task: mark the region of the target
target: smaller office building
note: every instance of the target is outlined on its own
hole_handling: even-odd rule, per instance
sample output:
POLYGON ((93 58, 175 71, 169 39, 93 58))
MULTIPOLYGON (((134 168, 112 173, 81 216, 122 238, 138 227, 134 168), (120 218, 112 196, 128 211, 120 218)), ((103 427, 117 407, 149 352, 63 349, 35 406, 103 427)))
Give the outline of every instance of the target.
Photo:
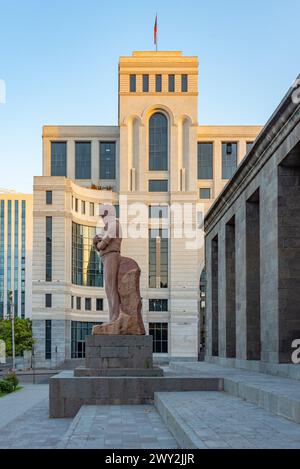
POLYGON ((15 316, 22 318, 31 317, 32 313, 32 234, 33 230, 32 225, 32 210, 33 196, 29 194, 24 194, 2 189, 0 189, 0 320, 8 317, 10 310, 9 291, 13 291, 13 304, 15 316))
POLYGON ((256 140, 252 148, 205 217, 207 284, 207 337, 206 360, 272 372, 278 370, 278 364, 291 364, 296 339, 300 339, 300 136, 300 104, 295 95, 295 88, 291 88, 256 140))

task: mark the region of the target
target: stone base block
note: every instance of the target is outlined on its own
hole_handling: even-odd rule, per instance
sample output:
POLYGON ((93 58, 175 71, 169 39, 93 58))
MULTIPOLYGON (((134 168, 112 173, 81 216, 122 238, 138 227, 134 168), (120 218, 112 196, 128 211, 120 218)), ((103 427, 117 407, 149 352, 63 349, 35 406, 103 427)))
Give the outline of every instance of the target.
POLYGON ((91 336, 86 338, 86 368, 95 369, 119 369, 123 368, 127 369, 131 368, 144 369, 153 369, 152 346, 152 336, 99 336, 91 336))
POLYGON ((223 391, 223 380, 218 378, 213 378, 208 376, 194 377, 186 376, 138 377, 114 377, 110 376, 92 377, 75 377, 73 372, 67 371, 59 374, 51 378, 49 390, 50 400, 49 413, 51 418, 70 418, 74 417, 82 405, 127 405, 154 404, 154 392, 163 392, 208 391, 223 391))
POLYGON ((93 377, 108 376, 115 376, 113 377, 121 376, 136 377, 140 376, 144 377, 151 376, 153 377, 158 376, 163 376, 164 374, 162 368, 155 367, 151 369, 144 369, 134 368, 126 369, 124 368, 120 369, 116 368, 108 369, 79 368, 75 369, 74 376, 77 377, 84 377, 89 376, 93 377))

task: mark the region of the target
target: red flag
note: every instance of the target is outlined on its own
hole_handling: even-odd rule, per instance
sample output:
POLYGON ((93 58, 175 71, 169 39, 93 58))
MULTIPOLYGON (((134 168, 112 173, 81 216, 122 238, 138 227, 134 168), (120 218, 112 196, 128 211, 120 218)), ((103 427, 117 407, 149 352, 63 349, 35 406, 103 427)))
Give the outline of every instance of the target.
POLYGON ((157 37, 158 27, 158 23, 157 14, 156 16, 154 28, 154 43, 157 47, 157 37))

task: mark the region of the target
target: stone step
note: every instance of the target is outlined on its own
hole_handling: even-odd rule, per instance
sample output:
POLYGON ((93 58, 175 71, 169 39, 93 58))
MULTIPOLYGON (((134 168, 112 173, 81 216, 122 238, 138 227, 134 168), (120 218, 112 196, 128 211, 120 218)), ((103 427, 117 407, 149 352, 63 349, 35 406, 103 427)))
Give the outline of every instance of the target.
POLYGON ((176 441, 164 423, 157 411, 153 405, 138 405, 136 406, 82 406, 70 425, 68 429, 55 448, 58 449, 155 449, 174 449, 178 448, 176 441))
POLYGON ((98 376, 76 377, 72 372, 66 371, 55 376, 50 379, 49 395, 50 400, 49 411, 50 418, 69 418, 74 417, 82 405, 127 405, 152 404, 154 400, 154 393, 159 391, 164 392, 179 391, 183 392, 194 391, 218 391, 223 389, 223 380, 217 378, 205 375, 197 376, 184 375, 151 377, 139 376, 134 377, 126 376, 98 376))
POLYGON ((259 408, 255 405, 224 393, 225 392, 210 392, 164 393, 155 393, 155 406, 170 431, 175 438, 180 448, 185 449, 242 449, 246 448, 259 449, 267 448, 272 449, 289 448, 300 449, 300 426, 283 418, 259 408))
POLYGON ((224 391, 231 395, 252 403, 274 414, 295 422, 300 424, 300 384, 299 380, 295 380, 244 370, 225 367, 206 362, 198 363, 179 363, 175 362, 170 364, 170 370, 179 373, 191 373, 195 376, 204 374, 224 379, 224 391))

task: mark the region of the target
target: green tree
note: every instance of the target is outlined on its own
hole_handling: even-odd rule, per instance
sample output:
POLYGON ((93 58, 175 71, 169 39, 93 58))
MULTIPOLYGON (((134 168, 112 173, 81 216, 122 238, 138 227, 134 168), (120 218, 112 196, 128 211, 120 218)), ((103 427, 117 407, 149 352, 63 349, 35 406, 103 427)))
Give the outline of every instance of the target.
MULTIPOLYGON (((22 356, 25 350, 31 350, 34 343, 32 332, 32 322, 28 319, 15 318, 15 356, 22 356)), ((6 352, 7 356, 12 356, 12 340, 11 333, 12 335, 11 326, 11 320, 0 320, 0 339, 4 340, 6 345, 6 352)))

